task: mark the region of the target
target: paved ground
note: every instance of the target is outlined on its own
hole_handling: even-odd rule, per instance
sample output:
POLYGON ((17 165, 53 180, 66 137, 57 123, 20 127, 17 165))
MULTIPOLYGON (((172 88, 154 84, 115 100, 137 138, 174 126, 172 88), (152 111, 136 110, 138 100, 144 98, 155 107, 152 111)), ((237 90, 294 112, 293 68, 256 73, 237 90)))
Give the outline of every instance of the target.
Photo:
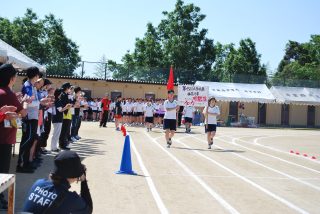
MULTIPOLYGON (((232 213, 320 213, 320 161, 303 156, 304 153, 310 156, 314 155, 320 159, 320 130, 258 129, 226 128, 219 128, 215 142, 215 147, 211 150, 207 149, 203 127, 195 127, 191 134, 185 134, 183 129, 179 129, 173 140, 173 147, 167 150, 162 130, 156 129, 152 132, 147 133, 145 129, 128 127, 131 140, 131 151, 133 168, 139 175, 118 175, 114 173, 119 169, 124 139, 121 133, 114 130, 114 124, 110 123, 108 128, 98 128, 96 123, 83 123, 80 134, 84 139, 72 145, 72 149, 78 152, 82 157, 88 169, 88 180, 94 203, 94 213, 232 213), (291 154, 289 150, 299 151, 301 155, 291 154)), ((47 155, 42 166, 33 175, 17 174, 16 206, 17 210, 21 209, 24 197, 29 188, 35 179, 47 176, 52 167, 53 155, 47 155)), ((13 158, 12 170, 17 162, 15 157, 13 158)), ((75 184, 72 188, 78 191, 79 185, 75 184)))

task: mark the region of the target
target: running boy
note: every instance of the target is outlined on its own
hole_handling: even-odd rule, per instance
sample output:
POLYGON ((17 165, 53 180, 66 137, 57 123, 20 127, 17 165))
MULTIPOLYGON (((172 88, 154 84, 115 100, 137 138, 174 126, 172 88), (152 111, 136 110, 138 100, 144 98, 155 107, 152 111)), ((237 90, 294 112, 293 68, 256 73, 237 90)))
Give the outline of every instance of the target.
POLYGON ((165 130, 165 136, 167 144, 167 146, 169 149, 172 143, 172 137, 174 136, 176 129, 177 111, 179 108, 179 107, 176 100, 174 100, 174 92, 173 90, 169 90, 168 93, 168 98, 164 103, 165 112, 164 119, 163 129, 165 130))

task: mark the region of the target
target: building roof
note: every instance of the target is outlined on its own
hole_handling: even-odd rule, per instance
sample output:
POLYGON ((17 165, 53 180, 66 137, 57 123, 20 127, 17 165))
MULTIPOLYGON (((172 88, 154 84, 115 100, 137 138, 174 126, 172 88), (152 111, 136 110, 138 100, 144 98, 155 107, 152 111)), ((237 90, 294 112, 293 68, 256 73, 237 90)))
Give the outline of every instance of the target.
POLYGON ((293 87, 292 87, 291 87, 274 86, 270 88, 270 90, 276 98, 277 102, 282 103, 288 104, 307 105, 320 105, 320 89, 316 88, 293 87))
MULTIPOLYGON (((115 79, 106 79, 87 77, 72 76, 54 75, 47 74, 46 77, 50 79, 51 78, 61 79, 70 80, 80 80, 95 81, 112 82, 127 83, 144 84, 161 85, 165 85, 168 83, 164 82, 148 81, 131 80, 115 79)), ((26 73, 22 72, 19 72, 18 75, 21 76, 26 76, 26 73)), ((175 86, 177 86, 177 83, 175 83, 175 86)))
POLYGON ((265 84, 257 84, 229 83, 215 82, 197 81, 194 85, 203 86, 209 86, 209 96, 215 97, 218 101, 229 101, 250 102, 271 103, 275 103, 275 98, 271 92, 265 84))
POLYGON ((34 66, 38 67, 40 71, 44 72, 45 71, 45 67, 36 62, 27 56, 0 39, 0 56, 3 57, 7 57, 7 63, 9 63, 13 65, 16 69, 22 70, 32 66, 34 66))

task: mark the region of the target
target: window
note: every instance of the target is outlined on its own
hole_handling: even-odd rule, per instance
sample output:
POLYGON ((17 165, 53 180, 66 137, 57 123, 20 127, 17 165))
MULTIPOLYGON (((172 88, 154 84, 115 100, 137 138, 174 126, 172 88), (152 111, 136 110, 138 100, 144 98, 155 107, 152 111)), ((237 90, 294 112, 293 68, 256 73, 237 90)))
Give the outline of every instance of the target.
POLYGON ((155 100, 155 94, 150 92, 151 93, 145 93, 145 98, 148 99, 155 100))

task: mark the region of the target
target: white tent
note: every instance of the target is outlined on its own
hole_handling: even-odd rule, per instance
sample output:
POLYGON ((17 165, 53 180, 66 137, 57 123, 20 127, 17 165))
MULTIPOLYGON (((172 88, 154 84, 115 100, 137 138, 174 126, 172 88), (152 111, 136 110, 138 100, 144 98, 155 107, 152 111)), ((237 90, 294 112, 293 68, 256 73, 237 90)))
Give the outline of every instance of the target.
POLYGON ((22 53, 11 46, 2 40, 0 38, 0 57, 2 58, 6 58, 6 63, 10 63, 11 64, 17 69, 22 70, 32 66, 34 66, 38 67, 40 71, 45 71, 45 67, 41 65, 22 53))
POLYGON ((293 87, 272 86, 270 90, 276 98, 277 102, 282 103, 288 104, 309 105, 320 105, 320 89, 314 88, 293 87))
POLYGON ((209 95, 214 97, 220 101, 229 101, 250 102, 271 103, 275 102, 275 98, 265 84, 254 84, 232 83, 210 82, 202 81, 197 81, 194 85, 201 86, 209 86, 209 95))

